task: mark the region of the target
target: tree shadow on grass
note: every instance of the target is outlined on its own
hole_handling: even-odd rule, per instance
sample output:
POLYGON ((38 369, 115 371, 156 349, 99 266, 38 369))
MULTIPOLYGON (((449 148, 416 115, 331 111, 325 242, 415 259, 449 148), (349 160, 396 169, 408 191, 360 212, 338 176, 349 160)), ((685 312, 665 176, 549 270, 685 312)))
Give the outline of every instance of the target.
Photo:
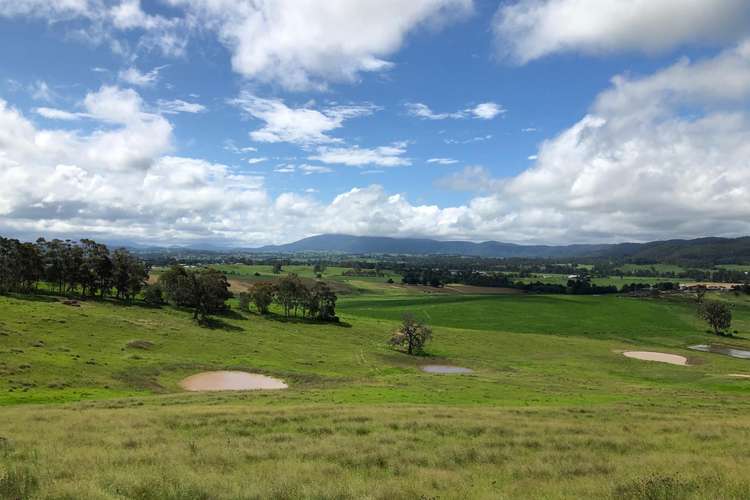
POLYGON ((48 295, 44 294, 29 294, 11 293, 6 295, 15 299, 20 300, 34 302, 45 302, 50 303, 59 301, 57 296, 48 295))
POLYGON ((327 325, 336 326, 344 328, 351 328, 352 326, 350 323, 342 321, 337 322, 333 321, 325 321, 307 318, 303 318, 294 316, 286 316, 272 313, 261 316, 267 319, 283 323, 299 324, 322 325, 327 325))
POLYGON ((233 332, 244 331, 244 329, 235 325, 226 322, 219 318, 213 317, 208 317, 198 321, 198 325, 202 327, 214 330, 235 331, 233 332))
POLYGON ((258 317, 282 323, 299 324, 322 325, 327 325, 336 326, 344 328, 350 328, 353 326, 349 323, 344 321, 325 321, 295 316, 286 316, 276 313, 270 312, 265 314, 251 313, 258 317))
POLYGON ((219 316, 230 319, 237 320, 247 320, 246 316, 245 316, 235 310, 229 309, 228 310, 218 313, 219 316))

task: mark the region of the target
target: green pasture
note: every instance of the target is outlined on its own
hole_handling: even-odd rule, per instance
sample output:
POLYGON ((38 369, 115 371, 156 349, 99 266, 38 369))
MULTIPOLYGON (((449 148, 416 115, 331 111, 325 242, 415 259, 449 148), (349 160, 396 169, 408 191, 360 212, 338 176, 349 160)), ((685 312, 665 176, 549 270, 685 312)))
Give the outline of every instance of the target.
MULTIPOLYGON (((235 311, 215 317, 208 328, 196 325, 188 311, 90 300, 75 308, 49 296, 0 296, 0 498, 183 499, 288 498, 745 498, 750 495, 749 456, 743 444, 750 435, 750 380, 728 376, 750 373, 750 361, 688 350, 688 345, 717 341, 695 315, 695 304, 687 298, 640 299, 616 296, 496 295, 433 292, 421 287, 388 286, 381 281, 350 279, 361 293, 339 297, 340 326, 235 311), (290 386, 284 391, 185 393, 179 380, 203 370, 243 370, 283 378, 290 386), (424 356, 410 357, 389 347, 386 340, 406 312, 432 325, 435 337, 424 356), (625 358, 623 350, 651 350, 687 356, 691 364, 678 366, 625 358), (474 374, 438 375, 421 372, 420 365, 443 363, 472 368, 474 374)), ((722 341, 750 348, 750 299, 727 293, 717 297, 732 303, 738 337, 722 341)))

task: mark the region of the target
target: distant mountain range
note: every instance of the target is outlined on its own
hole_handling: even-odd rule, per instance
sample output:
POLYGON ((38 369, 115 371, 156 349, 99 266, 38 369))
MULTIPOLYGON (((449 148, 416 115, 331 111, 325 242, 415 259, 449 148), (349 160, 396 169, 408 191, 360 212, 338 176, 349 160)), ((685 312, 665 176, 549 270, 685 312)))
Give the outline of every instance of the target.
POLYGON ((689 240, 670 240, 645 243, 585 244, 559 246, 541 245, 522 245, 492 241, 477 243, 465 241, 442 241, 429 239, 356 236, 337 234, 325 234, 306 238, 288 244, 266 246, 252 250, 258 252, 279 253, 321 252, 355 254, 454 255, 505 258, 555 258, 578 257, 620 258, 655 262, 672 261, 750 262, 750 237, 734 238, 704 238, 689 240))

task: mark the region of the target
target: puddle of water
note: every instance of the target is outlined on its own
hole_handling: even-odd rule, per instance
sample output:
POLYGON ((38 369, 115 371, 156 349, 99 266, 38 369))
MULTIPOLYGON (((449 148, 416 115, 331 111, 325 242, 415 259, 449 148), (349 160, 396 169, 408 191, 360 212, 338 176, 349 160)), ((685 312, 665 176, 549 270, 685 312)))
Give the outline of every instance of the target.
POLYGON ((256 390, 267 390, 286 389, 288 386, 281 380, 263 375, 237 371, 215 371, 201 373, 188 377, 180 382, 180 386, 187 391, 233 391, 256 390))
POLYGON ((702 344, 688 347, 693 350, 705 352, 721 354, 742 359, 750 359, 750 351, 717 344, 702 344))
POLYGON ((455 366, 445 365, 424 365, 420 368, 425 372, 429 373, 448 374, 456 374, 473 373, 473 370, 468 368, 455 366))
POLYGON ((687 365, 687 358, 683 356, 665 353, 642 351, 627 351, 623 353, 623 355, 630 358, 648 361, 653 361, 679 365, 687 365))

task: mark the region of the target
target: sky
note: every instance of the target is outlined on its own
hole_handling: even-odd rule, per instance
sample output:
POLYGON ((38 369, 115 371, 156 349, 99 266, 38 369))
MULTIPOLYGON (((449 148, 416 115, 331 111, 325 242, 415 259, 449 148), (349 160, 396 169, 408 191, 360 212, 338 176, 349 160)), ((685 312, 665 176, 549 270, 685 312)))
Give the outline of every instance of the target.
POLYGON ((0 235, 23 238, 80 237, 141 244, 246 247, 282 243, 322 233, 554 244, 636 241, 750 235, 750 1, 735 0, 177 0, 0 0, 0 235))

